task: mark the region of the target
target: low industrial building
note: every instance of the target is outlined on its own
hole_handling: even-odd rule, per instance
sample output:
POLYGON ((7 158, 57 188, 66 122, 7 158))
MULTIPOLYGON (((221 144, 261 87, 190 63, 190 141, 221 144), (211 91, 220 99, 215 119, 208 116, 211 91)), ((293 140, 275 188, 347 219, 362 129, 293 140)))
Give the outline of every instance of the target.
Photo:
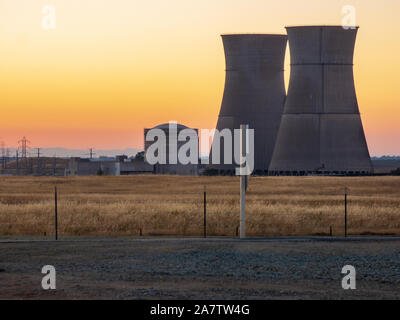
POLYGON ((145 163, 143 159, 129 159, 125 156, 120 156, 114 161, 102 161, 89 159, 75 158, 71 158, 65 171, 65 176, 84 176, 97 175, 116 176, 123 175, 146 174, 152 174, 154 170, 153 166, 145 163))

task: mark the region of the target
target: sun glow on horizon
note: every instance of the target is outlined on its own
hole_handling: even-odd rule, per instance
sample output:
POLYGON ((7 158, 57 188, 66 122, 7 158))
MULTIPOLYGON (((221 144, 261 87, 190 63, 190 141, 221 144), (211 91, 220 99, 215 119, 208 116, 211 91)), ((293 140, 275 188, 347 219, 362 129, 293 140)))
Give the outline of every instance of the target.
MULTIPOLYGON (((326 2, 315 0, 302 1, 286 0, 272 3, 260 0, 222 0, 218 1, 156 0, 149 2, 126 0, 68 0, 0 0, 0 107, 2 111, 0 118, 0 137, 9 147, 15 147, 22 136, 26 136, 36 145, 43 147, 85 148, 91 146, 101 149, 143 147, 143 128, 174 120, 195 128, 215 128, 224 88, 225 70, 224 54, 220 33, 285 33, 284 25, 315 24, 341 24, 343 5, 355 5, 357 16, 357 23, 360 27, 355 52, 355 81, 360 110, 371 155, 400 154, 400 86, 397 80, 400 68, 396 53, 400 51, 400 41, 398 37, 400 26, 396 13, 400 12, 400 3, 395 0, 383 0, 378 5, 372 0, 345 1, 337 0, 326 2), (42 8, 49 3, 56 8, 57 23, 55 30, 44 30, 41 25, 43 17, 42 8)), ((290 66, 287 58, 285 70, 287 83, 290 66)))

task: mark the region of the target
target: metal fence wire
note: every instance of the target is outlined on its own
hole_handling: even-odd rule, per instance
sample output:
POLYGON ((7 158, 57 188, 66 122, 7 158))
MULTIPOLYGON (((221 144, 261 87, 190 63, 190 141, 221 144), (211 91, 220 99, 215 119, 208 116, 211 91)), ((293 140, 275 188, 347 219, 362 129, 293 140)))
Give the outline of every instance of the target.
MULTIPOLYGON (((173 194, 161 201, 145 197, 114 201, 115 194, 103 194, 89 199, 82 195, 78 197, 69 194, 54 186, 53 195, 48 201, 40 200, 20 204, 14 218, 8 216, 7 210, 16 210, 12 203, 4 204, 0 214, 0 236, 41 236, 52 239, 78 236, 174 236, 207 237, 218 236, 239 237, 240 214, 238 194, 234 194, 228 199, 222 194, 216 194, 206 188, 198 192, 185 192, 184 199, 178 194, 173 194)), ((400 201, 398 197, 388 197, 379 202, 374 202, 373 197, 366 197, 361 194, 353 193, 347 188, 341 193, 308 193, 298 194, 294 197, 276 194, 261 194, 248 189, 246 208, 246 237, 300 236, 328 236, 400 235, 400 201)))

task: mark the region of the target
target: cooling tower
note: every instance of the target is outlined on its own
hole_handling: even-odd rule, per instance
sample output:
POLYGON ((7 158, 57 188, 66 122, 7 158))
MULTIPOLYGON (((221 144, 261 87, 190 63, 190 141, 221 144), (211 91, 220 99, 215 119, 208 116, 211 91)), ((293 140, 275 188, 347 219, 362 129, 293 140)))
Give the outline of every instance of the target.
POLYGON ((276 143, 270 166, 270 174, 306 174, 313 173, 336 174, 365 174, 372 173, 372 165, 364 133, 358 106, 354 84, 353 71, 353 56, 356 37, 358 28, 346 30, 339 26, 314 26, 310 27, 287 27, 291 58, 291 75, 287 97, 276 143))
MULTIPOLYGON (((287 35, 253 34, 240 34, 236 35, 222 35, 226 61, 226 71, 225 88, 217 125, 217 130, 229 129, 233 133, 233 129, 239 129, 241 124, 248 124, 250 129, 254 129, 254 171, 261 173, 267 173, 275 142, 286 96, 284 82, 284 60, 287 41, 287 35)), ((226 164, 224 156, 224 139, 222 139, 219 147, 221 158, 221 165, 217 166, 213 165, 211 167, 218 170, 222 173, 233 173, 237 165, 233 164, 226 164)), ((216 147, 214 138, 210 158, 216 147)), ((234 151, 232 142, 232 159, 234 159, 234 151)))

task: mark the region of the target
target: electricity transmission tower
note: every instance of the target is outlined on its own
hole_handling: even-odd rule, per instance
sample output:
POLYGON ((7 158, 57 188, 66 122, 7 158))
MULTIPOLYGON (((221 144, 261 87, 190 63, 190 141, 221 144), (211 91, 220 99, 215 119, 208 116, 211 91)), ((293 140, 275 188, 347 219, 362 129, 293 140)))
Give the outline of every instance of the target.
POLYGON ((32 143, 28 140, 27 140, 25 136, 19 141, 18 140, 19 145, 19 149, 21 149, 21 158, 27 159, 27 149, 31 148, 29 146, 30 143, 32 143))
POLYGON ((90 159, 93 159, 93 155, 97 154, 93 151, 93 148, 89 148, 89 154, 85 154, 88 155, 89 155, 90 159))

